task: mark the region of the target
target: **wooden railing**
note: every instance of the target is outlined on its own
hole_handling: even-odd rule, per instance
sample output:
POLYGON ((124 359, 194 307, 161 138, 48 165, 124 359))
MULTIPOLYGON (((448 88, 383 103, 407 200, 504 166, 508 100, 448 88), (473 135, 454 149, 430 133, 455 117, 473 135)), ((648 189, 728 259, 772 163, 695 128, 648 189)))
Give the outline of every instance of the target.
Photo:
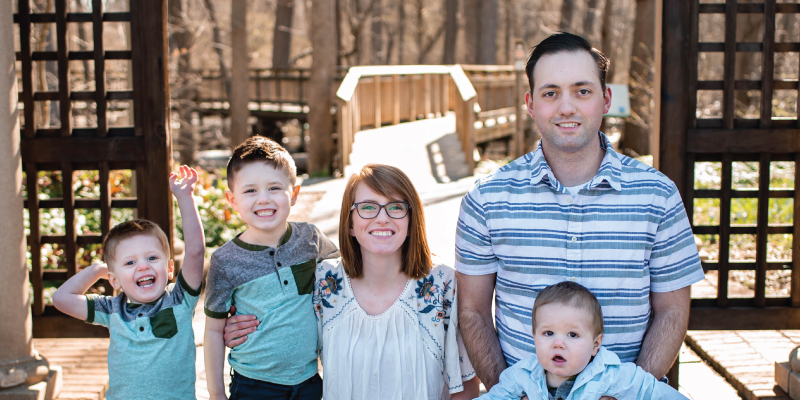
POLYGON ((526 117, 519 82, 521 73, 513 70, 512 66, 394 66, 352 67, 337 92, 338 116, 339 164, 342 168, 348 164, 355 133, 365 128, 376 128, 386 125, 442 115, 448 111, 454 111, 456 116, 456 128, 470 172, 474 171, 476 145, 499 139, 507 139, 511 141, 512 156, 520 156, 526 152, 522 119, 526 117))
MULTIPOLYGON (((310 69, 304 68, 295 68, 291 69, 250 69, 250 109, 256 107, 260 110, 272 111, 307 113, 309 101, 308 96, 308 82, 310 74, 310 69)), ((228 93, 226 80, 216 71, 205 70, 196 72, 202 77, 199 90, 198 107, 207 110, 216 110, 227 109, 228 93)), ((337 84, 342 80, 346 69, 340 69, 335 76, 337 84)))
POLYGON ((501 139, 510 139, 510 148, 509 155, 518 157, 526 152, 524 133, 524 122, 530 117, 525 110, 523 95, 525 91, 524 72, 515 70, 513 66, 495 65, 461 65, 476 91, 476 113, 473 136, 475 144, 480 144, 501 139))
POLYGON ((472 156, 474 145, 467 137, 463 137, 462 133, 470 133, 465 127, 470 126, 474 118, 472 109, 476 92, 460 66, 417 65, 419 66, 387 66, 353 67, 349 70, 337 92, 337 130, 339 157, 337 162, 342 170, 348 164, 355 133, 367 127, 376 128, 386 125, 441 115, 452 109, 456 112, 458 131, 470 170, 474 169, 474 160, 472 156))

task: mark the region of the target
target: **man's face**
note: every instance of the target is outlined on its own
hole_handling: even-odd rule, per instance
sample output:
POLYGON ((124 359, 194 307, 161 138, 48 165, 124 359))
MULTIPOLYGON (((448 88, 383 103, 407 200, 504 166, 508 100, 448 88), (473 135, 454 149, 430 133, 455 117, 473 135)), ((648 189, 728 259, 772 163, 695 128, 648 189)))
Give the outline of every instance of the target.
POLYGON ((563 154, 572 154, 585 149, 591 145, 598 145, 597 133, 600 127, 604 113, 608 111, 611 103, 611 92, 608 87, 604 92, 600 82, 599 72, 595 61, 587 51, 576 52, 559 52, 542 56, 537 62, 533 71, 533 91, 526 94, 526 102, 529 113, 534 119, 542 138, 546 153, 559 152, 563 154))

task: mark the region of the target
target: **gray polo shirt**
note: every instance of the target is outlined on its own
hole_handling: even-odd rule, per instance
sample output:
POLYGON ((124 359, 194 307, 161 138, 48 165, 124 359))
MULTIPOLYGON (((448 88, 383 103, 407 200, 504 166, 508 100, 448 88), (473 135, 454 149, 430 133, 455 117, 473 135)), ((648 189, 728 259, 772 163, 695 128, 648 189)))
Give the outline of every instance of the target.
POLYGON ((115 297, 91 295, 87 296, 88 315, 85 322, 108 327, 111 337, 108 354, 109 387, 105 394, 108 400, 147 399, 195 399, 195 359, 196 351, 191 321, 201 288, 191 289, 180 273, 178 279, 179 284, 169 284, 165 289, 164 295, 154 302, 143 304, 130 303, 124 293, 115 297))
POLYGON ((229 354, 230 365, 240 374, 249 378, 284 385, 296 385, 317 374, 317 324, 311 300, 313 290, 315 269, 318 261, 338 256, 338 251, 334 244, 312 224, 289 222, 286 232, 277 248, 244 243, 238 236, 213 253, 207 280, 205 303, 205 312, 208 317, 220 319, 226 318, 231 305, 236 305, 238 314, 254 314, 261 323, 255 332, 249 334, 246 342, 232 349, 229 354))

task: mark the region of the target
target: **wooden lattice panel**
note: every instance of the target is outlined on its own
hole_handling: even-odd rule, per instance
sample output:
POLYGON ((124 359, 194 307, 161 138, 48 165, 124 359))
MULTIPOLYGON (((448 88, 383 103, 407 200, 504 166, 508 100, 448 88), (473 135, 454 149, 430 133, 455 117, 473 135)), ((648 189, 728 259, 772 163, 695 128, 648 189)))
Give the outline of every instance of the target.
POLYGON ((115 209, 130 210, 117 219, 135 216, 152 220, 160 225, 171 239, 173 234, 172 201, 166 180, 171 162, 168 116, 169 94, 165 66, 166 2, 162 0, 141 2, 91 0, 85 9, 69 9, 74 2, 54 0, 52 9, 37 9, 38 2, 17 0, 14 21, 18 30, 18 70, 20 76, 21 146, 23 169, 26 176, 26 202, 30 230, 28 238, 33 292, 34 336, 94 336, 108 333, 81 323, 75 324, 44 301, 45 281, 64 281, 79 270, 78 254, 88 247, 97 247, 111 227, 115 209), (41 170, 59 179, 62 198, 43 198, 39 183, 41 170), (63 209, 63 232, 42 232, 44 210, 63 209), (119 175, 115 170, 127 170, 134 177, 123 198, 114 195, 121 190, 111 178, 119 175), (43 261, 42 246, 56 246, 63 251, 63 261, 48 269, 54 263, 43 261), (100 190, 90 194, 75 191, 82 184, 75 179, 96 180, 100 190), (82 222, 88 213, 99 213, 99 228, 91 229, 82 222), (108 43, 109 29, 125 32, 126 40, 121 43, 108 43), (75 44, 75 32, 81 31, 82 39, 75 44), (115 5, 115 10, 103 10, 111 4, 115 5), (42 39, 54 38, 43 46, 42 39))
POLYGON ((800 6, 797 2, 693 0, 689 2, 665 2, 663 12, 663 46, 661 72, 661 136, 660 169, 677 183, 695 234, 715 244, 717 256, 703 262, 704 271, 716 271, 716 295, 693 299, 690 329, 763 329, 800 328, 800 249, 797 244, 799 225, 792 219, 777 222, 772 216, 777 208, 790 208, 790 214, 798 215, 797 164, 800 159, 800 134, 797 101, 800 84, 797 74, 786 74, 787 65, 796 70, 800 60, 800 37, 779 34, 785 18, 800 18, 800 6), (767 293, 768 278, 776 272, 791 270, 791 288, 788 294, 767 293), (771 188, 771 173, 777 166, 794 168, 791 185, 771 188), (770 256, 770 237, 791 238, 786 258, 770 256), (734 169, 744 164, 754 176, 752 186, 738 188, 734 169), (740 270, 753 278, 745 295, 733 287, 736 283, 729 278, 740 270), (715 166, 718 183, 711 187, 705 186, 698 172, 710 164, 715 166), (735 212, 745 203, 756 212, 745 219, 735 212), (709 222, 708 213, 718 216, 709 222), (753 247, 744 252, 743 246, 753 247))

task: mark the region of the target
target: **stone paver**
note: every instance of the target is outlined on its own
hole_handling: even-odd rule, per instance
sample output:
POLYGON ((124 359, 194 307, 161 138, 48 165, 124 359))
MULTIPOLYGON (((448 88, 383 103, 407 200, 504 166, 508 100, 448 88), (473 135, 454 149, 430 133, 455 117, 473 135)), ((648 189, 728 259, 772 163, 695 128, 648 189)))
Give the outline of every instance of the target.
POLYGON ((691 331, 687 336, 687 344, 727 379, 743 398, 748 399, 788 400, 786 393, 776 386, 774 374, 774 363, 788 361, 789 351, 800 344, 800 331, 691 331))
POLYGON ((107 355, 109 339, 82 338, 70 339, 34 339, 34 348, 46 357, 52 365, 60 366, 63 372, 62 389, 57 399, 62 400, 90 400, 103 399, 105 391, 108 386, 107 355))

